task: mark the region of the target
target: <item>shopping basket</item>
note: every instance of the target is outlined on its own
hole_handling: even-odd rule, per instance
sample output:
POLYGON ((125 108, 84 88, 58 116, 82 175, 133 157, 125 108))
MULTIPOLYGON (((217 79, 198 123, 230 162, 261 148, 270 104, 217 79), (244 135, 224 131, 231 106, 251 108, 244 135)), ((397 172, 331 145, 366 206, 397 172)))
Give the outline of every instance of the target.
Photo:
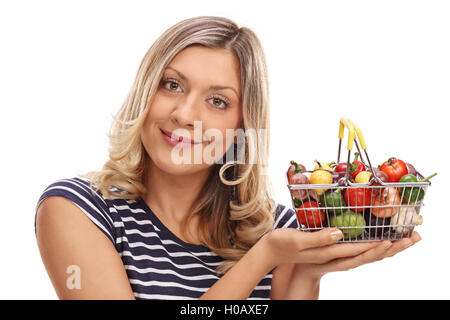
MULTIPOLYGON (((297 214, 301 230, 309 232, 326 228, 337 227, 343 231, 344 237, 338 242, 356 242, 390 240, 398 240, 404 237, 410 237, 416 225, 420 225, 423 219, 419 214, 430 182, 392 183, 384 182, 377 176, 368 156, 367 147, 361 129, 349 119, 341 118, 339 128, 339 142, 337 163, 340 164, 341 147, 345 126, 348 130, 347 157, 347 171, 330 184, 292 184, 288 181, 287 185, 291 194, 292 204, 297 214), (366 183, 356 183, 351 181, 349 172, 351 152, 355 144, 367 171, 372 173, 370 181, 366 183), (365 155, 365 161, 362 155, 361 148, 365 155), (316 206, 312 206, 311 202, 315 202, 316 206)), ((417 171, 417 179, 424 179, 421 174, 417 171)), ((336 172, 331 172, 336 179, 336 172)), ((312 171, 305 171, 305 173, 312 173, 312 171)))

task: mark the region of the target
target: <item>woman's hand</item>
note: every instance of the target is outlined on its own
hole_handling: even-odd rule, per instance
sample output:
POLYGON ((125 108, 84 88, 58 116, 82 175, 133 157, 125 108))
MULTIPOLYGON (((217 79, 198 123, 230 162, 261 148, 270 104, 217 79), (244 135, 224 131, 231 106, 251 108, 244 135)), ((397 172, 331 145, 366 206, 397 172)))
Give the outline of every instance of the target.
MULTIPOLYGON (((421 240, 420 235, 414 231, 411 237, 392 242, 387 240, 379 242, 371 242, 373 247, 354 256, 340 257, 321 264, 319 263, 299 263, 294 266, 285 294, 284 299, 317 298, 319 282, 322 276, 330 272, 350 270, 359 266, 381 260, 387 257, 391 257, 404 250, 421 240), (306 287, 312 288, 317 292, 305 292, 306 287)), ((359 243, 342 243, 328 246, 330 252, 338 250, 338 247, 345 251, 347 246, 350 251, 352 246, 359 245, 359 243)), ((355 247, 355 251, 360 249, 355 247)))
POLYGON ((298 263, 307 264, 324 264, 336 259, 356 256, 364 252, 377 246, 379 243, 366 242, 347 244, 336 244, 343 236, 342 232, 336 228, 328 228, 315 232, 305 232, 290 228, 280 228, 272 231, 264 236, 262 240, 265 246, 266 258, 266 262, 271 268, 286 264, 298 263))
MULTIPOLYGON (((346 243, 336 244, 343 237, 343 233, 338 228, 327 228, 314 232, 305 232, 291 228, 282 228, 273 230, 267 234, 256 244, 262 248, 262 254, 260 263, 267 266, 268 270, 275 268, 273 272, 271 295, 271 299, 285 299, 287 287, 291 287, 291 276, 294 268, 297 264, 307 266, 323 265, 337 259, 357 256, 377 246, 380 243, 374 242, 346 243)), ((314 268, 305 268, 305 271, 299 279, 295 283, 302 282, 299 289, 303 290, 303 295, 299 293, 297 289, 292 290, 299 299, 305 298, 312 299, 315 294, 316 288, 320 278, 320 273, 314 273, 314 268), (305 285, 306 279, 308 279, 308 285, 305 285)))
MULTIPOLYGON (((387 257, 391 257, 421 240, 420 234, 414 231, 410 238, 404 238, 400 240, 393 242, 386 240, 379 242, 375 242, 376 246, 358 255, 351 257, 344 257, 332 260, 327 263, 318 265, 310 264, 297 265, 295 269, 300 269, 303 274, 307 274, 312 277, 321 277, 328 272, 343 271, 355 268, 362 265, 381 260, 387 257)), ((350 246, 354 245, 353 243, 343 244, 335 244, 338 246, 346 245, 350 246)))

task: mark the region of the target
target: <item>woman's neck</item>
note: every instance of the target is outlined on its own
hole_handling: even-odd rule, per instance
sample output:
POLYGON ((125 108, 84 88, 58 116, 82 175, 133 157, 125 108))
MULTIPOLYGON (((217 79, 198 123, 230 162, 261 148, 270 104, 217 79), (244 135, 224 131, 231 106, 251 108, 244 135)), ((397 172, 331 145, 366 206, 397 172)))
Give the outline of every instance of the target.
POLYGON ((174 175, 161 170, 150 160, 149 164, 147 168, 144 182, 147 189, 147 194, 142 197, 156 215, 163 216, 164 221, 179 222, 188 214, 195 200, 198 196, 210 173, 209 169, 186 175, 174 175))

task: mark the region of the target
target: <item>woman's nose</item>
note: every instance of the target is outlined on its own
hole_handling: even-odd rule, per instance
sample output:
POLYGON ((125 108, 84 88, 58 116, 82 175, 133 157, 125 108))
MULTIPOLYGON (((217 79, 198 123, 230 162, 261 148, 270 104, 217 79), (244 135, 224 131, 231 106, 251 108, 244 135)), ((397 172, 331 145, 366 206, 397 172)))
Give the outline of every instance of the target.
POLYGON ((199 112, 200 98, 195 96, 196 95, 191 95, 182 100, 178 102, 171 114, 172 120, 180 127, 189 127, 194 128, 194 121, 200 120, 198 116, 199 112))

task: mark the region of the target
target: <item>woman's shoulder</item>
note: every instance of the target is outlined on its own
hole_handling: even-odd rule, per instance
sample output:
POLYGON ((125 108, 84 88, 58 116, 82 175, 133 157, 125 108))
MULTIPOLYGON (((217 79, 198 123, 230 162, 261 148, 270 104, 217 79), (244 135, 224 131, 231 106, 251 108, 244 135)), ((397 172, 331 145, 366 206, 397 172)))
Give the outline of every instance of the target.
POLYGON ((92 189, 88 179, 76 176, 74 177, 59 179, 52 182, 45 188, 38 199, 35 211, 37 213, 39 207, 44 200, 53 196, 57 196, 65 198, 69 200, 74 204, 114 243, 115 241, 115 230, 113 212, 107 199, 104 198, 100 191, 95 189, 95 184, 92 189))
POLYGON ((60 196, 65 197, 77 203, 78 204, 82 202, 91 207, 94 207, 102 210, 107 209, 108 206, 101 192, 95 189, 95 184, 91 189, 90 182, 88 179, 76 176, 77 177, 64 178, 53 181, 46 187, 40 196, 37 204, 37 208, 44 199, 50 196, 60 196))
MULTIPOLYGON (((78 176, 55 180, 49 184, 44 190, 40 196, 37 206, 47 197, 51 195, 59 195, 67 197, 71 200, 76 199, 80 199, 87 203, 89 203, 102 210, 106 210, 116 202, 119 202, 126 199, 112 195, 107 199, 98 188, 94 182, 91 186, 91 181, 87 178, 78 176)), ((108 189, 116 194, 124 194, 128 192, 126 191, 111 185, 108 189)))
POLYGON ((279 228, 293 228, 297 229, 299 228, 299 224, 296 213, 293 209, 280 203, 276 203, 275 205, 274 220, 274 229, 279 228))

